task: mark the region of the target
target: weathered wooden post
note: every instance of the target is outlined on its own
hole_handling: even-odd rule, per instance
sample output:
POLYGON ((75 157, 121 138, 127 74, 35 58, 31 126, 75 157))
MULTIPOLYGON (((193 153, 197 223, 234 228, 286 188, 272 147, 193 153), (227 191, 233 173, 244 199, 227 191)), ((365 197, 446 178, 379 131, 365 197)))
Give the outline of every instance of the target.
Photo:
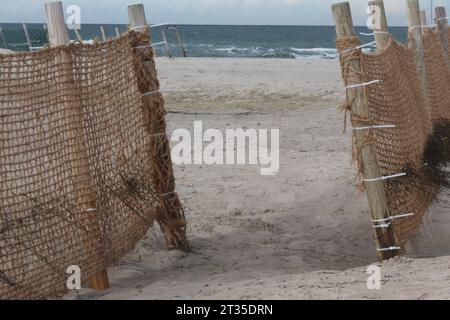
POLYGON ((83 40, 81 35, 78 29, 75 28, 74 30, 75 36, 76 34, 77 40, 81 43, 83 43, 83 40))
POLYGON ((183 55, 183 57, 187 58, 187 52, 184 44, 182 40, 181 35, 177 26, 175 26, 175 31, 177 40, 182 51, 183 55))
POLYGON ((420 22, 422 26, 426 26, 427 24, 427 17, 426 10, 421 10, 420 13, 420 22))
POLYGON ((102 39, 104 42, 107 41, 107 38, 104 27, 102 26, 100 26, 100 28, 102 39))
MULTIPOLYGON (((97 237, 100 242, 100 228, 98 219, 95 210, 97 210, 96 198, 89 169, 88 155, 86 147, 86 143, 83 130, 83 114, 81 102, 78 99, 72 98, 77 96, 73 74, 70 71, 65 73, 64 83, 66 84, 66 90, 71 92, 71 98, 64 109, 67 113, 65 117, 67 121, 66 125, 69 129, 69 141, 67 141, 73 155, 72 163, 72 167, 73 182, 77 191, 77 198, 80 212, 86 215, 86 223, 90 226, 99 226, 92 231, 92 237, 97 237)), ((68 44, 70 41, 67 28, 64 21, 64 15, 62 1, 45 3, 44 7, 47 18, 50 44, 53 47, 68 44)), ((90 279, 91 285, 94 289, 103 290, 109 288, 107 271, 103 269, 90 279)), ((71 55, 61 51, 61 62, 71 67, 71 55)), ((93 255, 92 259, 99 259, 93 255)), ((91 250, 88 246, 87 251, 91 250)))
POLYGON ((431 24, 433 20, 434 22, 433 15, 433 0, 430 0, 430 22, 431 24))
POLYGON ((420 9, 419 0, 407 0, 409 23, 409 37, 413 44, 416 51, 416 66, 420 79, 422 92, 425 100, 425 105, 428 112, 430 115, 430 105, 428 93, 427 77, 424 58, 424 52, 422 32, 422 28, 420 16, 420 9))
POLYGON ((27 44, 29 48, 29 51, 32 51, 32 45, 30 37, 28 31, 26 23, 23 23, 22 25, 26 40, 27 44))
POLYGON ((436 7, 435 10, 436 14, 435 21, 436 19, 437 28, 439 33, 445 50, 447 54, 449 53, 448 32, 448 20, 445 7, 440 6, 442 7, 436 7))
MULTIPOLYGON (((154 168, 151 179, 155 182, 155 189, 160 195, 162 203, 160 210, 165 211, 165 215, 169 217, 169 220, 163 217, 158 220, 166 239, 166 246, 170 249, 187 249, 188 245, 185 230, 184 216, 178 196, 175 192, 175 186, 173 170, 171 158, 169 141, 165 134, 166 128, 165 115, 165 111, 163 107, 163 99, 159 90, 159 84, 157 80, 157 72, 154 62, 152 58, 148 58, 144 63, 145 70, 138 70, 151 76, 155 80, 153 84, 146 85, 147 92, 142 92, 145 106, 151 106, 150 110, 144 110, 145 120, 146 126, 151 136, 150 157, 153 161, 154 168), (161 161, 154 161, 157 157, 161 161)), ((147 23, 143 4, 136 4, 128 7, 129 23, 129 27, 135 31, 144 33, 150 36, 150 29, 147 23)))
MULTIPOLYGON (((390 215, 387 203, 385 186, 383 181, 377 179, 383 176, 377 161, 374 144, 367 142, 368 130, 354 130, 355 143, 361 154, 362 167, 364 180, 371 179, 376 180, 364 182, 366 187, 370 213, 372 220, 388 219, 390 215)), ((345 2, 332 5, 332 10, 336 29, 337 41, 345 39, 356 38, 356 34, 354 29, 350 6, 348 2, 345 2)), ((374 228, 378 256, 380 260, 386 260, 396 256, 399 252, 396 248, 396 241, 393 228, 374 228)), ((350 104, 352 115, 358 118, 369 118, 368 103, 364 87, 361 86, 347 89, 347 100, 350 104)), ((347 69, 343 75, 345 77, 346 72, 352 72, 352 81, 363 83, 362 69, 360 60, 358 55, 352 54, 352 59, 348 61, 347 69)), ((350 44, 350 47, 340 49, 342 50, 353 50, 357 52, 357 48, 351 47, 355 44, 350 44)), ((359 126, 358 121, 354 121, 353 126, 359 126)))
POLYGON ((48 44, 49 42, 49 37, 47 24, 43 24, 43 27, 47 38, 48 44))
POLYGON ((119 38, 120 36, 120 32, 118 27, 115 27, 115 29, 116 37, 119 38))
POLYGON ((373 6, 377 8, 376 13, 380 13, 375 15, 376 21, 374 28, 375 38, 377 45, 378 50, 383 50, 388 44, 390 39, 390 35, 388 33, 388 27, 385 9, 384 2, 383 0, 375 0, 369 2, 369 6, 373 6))
POLYGON ((4 48, 7 49, 8 49, 8 44, 4 36, 3 31, 1 26, 0 28, 0 37, 3 43, 4 48))
POLYGON ((163 40, 165 47, 165 49, 167 53, 169 58, 172 58, 172 55, 169 44, 167 40, 166 34, 164 29, 162 29, 161 32, 163 40))
POLYGON ((134 4, 136 5, 132 5, 128 6, 129 26, 134 30, 138 32, 149 33, 147 22, 145 14, 145 9, 143 4, 134 4))

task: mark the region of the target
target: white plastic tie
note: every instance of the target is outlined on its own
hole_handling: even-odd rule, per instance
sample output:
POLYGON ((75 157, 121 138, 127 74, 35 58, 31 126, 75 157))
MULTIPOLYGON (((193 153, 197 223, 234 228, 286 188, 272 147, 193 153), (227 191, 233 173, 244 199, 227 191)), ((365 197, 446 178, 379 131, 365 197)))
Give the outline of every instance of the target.
POLYGON ((149 25, 136 26, 129 28, 129 30, 133 30, 145 28, 147 27, 152 28, 165 27, 169 27, 173 26, 173 24, 167 23, 163 23, 159 24, 156 24, 148 26, 149 25))
POLYGON ((167 42, 162 41, 162 42, 153 43, 152 46, 153 47, 163 45, 167 42))
POLYGON ((130 31, 139 30, 145 29, 148 28, 148 25, 140 25, 142 26, 138 26, 130 27, 129 29, 130 31))
POLYGON ((374 41, 364 44, 362 44, 362 45, 351 48, 345 50, 340 53, 341 55, 351 51, 357 50, 363 48, 372 46, 376 45, 376 41, 374 41))
POLYGON ((368 33, 360 32, 360 35, 367 36, 375 36, 377 34, 386 34, 390 36, 391 34, 389 32, 383 31, 375 31, 372 33, 368 33))
POLYGON ((377 223, 389 222, 398 219, 400 219, 414 216, 416 214, 414 213, 408 213, 410 214, 405 214, 393 216, 388 217, 388 218, 376 220, 372 220, 372 222, 377 223))
POLYGON ((366 86, 377 83, 381 82, 381 80, 375 80, 368 82, 364 83, 351 85, 345 88, 345 89, 349 89, 361 87, 366 86))
POLYGON ((172 26, 174 24, 166 23, 162 23, 160 24, 155 24, 150 26, 150 28, 155 28, 168 26, 172 26))
POLYGON ((142 49, 151 48, 165 44, 165 42, 156 42, 158 43, 153 43, 149 45, 143 45, 134 47, 134 49, 142 49))
POLYGON ((408 174, 404 173, 400 173, 398 174, 387 176, 383 176, 378 178, 368 179, 363 179, 364 182, 368 182, 383 181, 400 177, 406 176, 408 174))
POLYGON ((140 45, 142 46, 137 46, 133 48, 135 49, 144 49, 152 47, 152 45, 140 45))
POLYGON ((142 94, 144 96, 150 96, 161 92, 157 90, 156 91, 152 91, 142 94))
POLYGON ((434 24, 432 25, 418 25, 409 27, 409 31, 411 31, 417 28, 433 28, 437 26, 438 25, 434 24))
POLYGON ((388 251, 397 251, 402 249, 400 247, 392 246, 393 247, 385 248, 377 248, 377 251, 381 252, 388 251))
POLYGON ((396 128, 396 125, 372 125, 374 126, 357 127, 353 128, 353 130, 359 130, 376 129, 393 128, 396 128))
POLYGON ((384 228, 389 228, 391 227, 391 223, 384 223, 386 224, 375 225, 372 227, 377 229, 384 228))

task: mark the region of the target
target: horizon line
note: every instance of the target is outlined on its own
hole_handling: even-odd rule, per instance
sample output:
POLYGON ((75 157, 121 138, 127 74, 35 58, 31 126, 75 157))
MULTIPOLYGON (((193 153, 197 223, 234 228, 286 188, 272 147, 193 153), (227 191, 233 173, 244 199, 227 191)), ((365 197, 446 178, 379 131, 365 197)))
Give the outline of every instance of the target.
MULTIPOLYGON (((183 23, 167 23, 170 24, 180 26, 242 26, 244 27, 257 26, 286 27, 336 27, 333 25, 323 25, 319 24, 309 25, 284 24, 211 24, 207 23, 203 24, 183 23)), ((127 23, 104 23, 100 22, 96 23, 88 22, 90 23, 83 23, 80 25, 127 25, 127 23)), ((43 21, 41 22, 0 22, 0 24, 20 24, 24 23, 29 24, 43 24, 47 23, 43 21)), ((399 28, 408 27, 408 25, 394 25, 387 28, 399 28)), ((359 28, 363 28, 368 26, 362 25, 356 25, 353 27, 359 28)), ((159 23, 150 24, 150 25, 155 25, 159 23)))

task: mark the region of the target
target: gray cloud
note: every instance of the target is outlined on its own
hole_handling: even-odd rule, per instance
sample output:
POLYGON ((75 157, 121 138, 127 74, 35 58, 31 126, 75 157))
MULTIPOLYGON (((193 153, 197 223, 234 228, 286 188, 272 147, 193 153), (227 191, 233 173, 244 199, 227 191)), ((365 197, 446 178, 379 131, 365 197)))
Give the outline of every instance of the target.
MULTIPOLYGON (((332 25, 332 20, 330 6, 341 0, 187 0, 138 0, 134 1, 120 0, 63 0, 65 7, 74 4, 81 6, 83 23, 126 23, 127 15, 126 6, 140 1, 145 4, 148 19, 153 23, 170 22, 181 24, 266 24, 289 25, 332 25)), ((0 0, 0 22, 44 22, 43 6, 44 0, 0 0)), ((390 25, 407 25, 406 0, 385 0, 386 8, 390 25)), ((356 25, 365 25, 367 0, 350 0, 356 25)), ((434 5, 445 5, 450 13, 450 0, 434 0, 434 5)), ((429 10, 430 0, 421 0, 423 7, 429 10)))

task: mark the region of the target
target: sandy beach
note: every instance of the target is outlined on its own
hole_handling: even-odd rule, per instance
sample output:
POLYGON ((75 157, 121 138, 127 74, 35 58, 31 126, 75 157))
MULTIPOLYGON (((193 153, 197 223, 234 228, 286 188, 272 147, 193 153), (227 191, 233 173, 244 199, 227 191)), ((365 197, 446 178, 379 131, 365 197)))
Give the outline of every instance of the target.
POLYGON ((177 128, 192 129, 195 120, 203 120, 204 126, 221 130, 241 128, 274 128, 280 130, 280 172, 274 176, 260 176, 259 166, 191 165, 175 166, 177 189, 186 211, 188 234, 192 253, 166 252, 162 236, 156 224, 134 250, 109 270, 111 288, 103 293, 87 289, 67 294, 66 299, 413 299, 450 299, 450 209, 445 207, 445 201, 450 201, 450 191, 443 192, 426 217, 423 227, 410 242, 407 257, 396 259, 382 264, 382 290, 369 290, 366 285, 368 266, 377 262, 366 197, 356 191, 355 169, 351 162, 351 130, 344 134, 344 113, 337 109, 344 97, 338 60, 189 58, 177 59, 157 58, 157 65, 162 90, 177 90, 165 94, 169 134, 177 128))

